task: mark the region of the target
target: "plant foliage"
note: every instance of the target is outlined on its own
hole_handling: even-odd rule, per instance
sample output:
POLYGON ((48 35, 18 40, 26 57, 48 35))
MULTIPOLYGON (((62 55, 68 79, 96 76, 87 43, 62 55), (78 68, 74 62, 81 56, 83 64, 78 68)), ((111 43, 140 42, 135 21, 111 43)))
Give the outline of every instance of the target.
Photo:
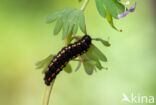
POLYGON ((97 9, 99 13, 102 17, 106 18, 108 22, 114 29, 119 30, 114 26, 113 19, 113 18, 118 19, 118 15, 124 12, 125 10, 125 6, 118 1, 120 0, 95 0, 97 9))
POLYGON ((47 23, 49 24, 50 23, 54 22, 56 19, 57 21, 53 32, 55 36, 56 35, 62 30, 60 29, 63 29, 62 34, 62 39, 66 39, 71 32, 73 34, 71 35, 76 35, 77 31, 78 31, 78 27, 80 27, 81 30, 84 34, 85 32, 85 19, 83 11, 73 8, 66 8, 60 11, 55 12, 51 15, 48 18, 46 22, 47 23))

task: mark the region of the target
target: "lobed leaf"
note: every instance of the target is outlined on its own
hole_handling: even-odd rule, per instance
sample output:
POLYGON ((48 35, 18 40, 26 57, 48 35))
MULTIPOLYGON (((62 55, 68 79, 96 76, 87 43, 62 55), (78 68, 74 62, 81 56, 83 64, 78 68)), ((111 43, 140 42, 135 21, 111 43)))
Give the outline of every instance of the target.
POLYGON ((85 29, 85 17, 83 11, 80 11, 79 19, 79 23, 81 31, 82 31, 84 34, 86 30, 85 29))
POLYGON ((85 62, 83 64, 85 70, 88 75, 91 75, 93 72, 95 68, 95 66, 89 63, 85 62))
MULTIPOLYGON (((103 66, 101 65, 100 60, 106 62, 107 60, 106 56, 94 45, 92 44, 87 53, 85 54, 90 62, 91 61, 92 63, 89 64, 95 65, 97 69, 98 68, 100 70, 103 69, 103 66)), ((88 63, 89 63, 89 62, 88 63)))
POLYGON ((54 35, 57 35, 61 30, 62 29, 63 29, 62 34, 62 38, 63 40, 67 38, 69 36, 67 35, 73 34, 71 35, 76 35, 76 34, 78 30, 79 25, 81 30, 84 34, 85 32, 85 19, 84 14, 82 10, 78 10, 74 8, 66 8, 62 10, 54 13, 50 16, 48 17, 47 22, 47 23, 51 23, 57 19, 57 22, 54 29, 54 35))
POLYGON ((85 59, 85 62, 83 62, 83 66, 85 70, 88 75, 91 75, 95 69, 95 64, 91 63, 91 62, 85 54, 80 57, 83 59, 85 59))
POLYGON ((57 20, 57 22, 55 26, 53 34, 56 35, 59 33, 63 25, 63 21, 61 20, 57 20))
POLYGON ((48 66, 53 58, 54 56, 55 55, 50 55, 44 59, 40 61, 35 64, 36 65, 36 69, 43 69, 42 72, 43 73, 45 73, 46 69, 47 71, 48 66))
POLYGON ((71 64, 70 66, 69 62, 63 70, 68 73, 71 73, 72 71, 71 64))
POLYGON ((98 59, 102 61, 106 62, 107 60, 106 56, 94 45, 92 43, 91 47, 90 47, 88 52, 86 53, 88 57, 94 60, 98 60, 98 59))
POLYGON ((119 31, 114 25, 113 20, 112 16, 113 17, 115 18, 118 19, 118 15, 124 12, 125 8, 125 6, 118 1, 120 0, 95 0, 97 9, 99 13, 102 17, 106 18, 109 24, 115 29, 119 31))
POLYGON ((113 19, 109 12, 106 10, 106 18, 108 22, 115 30, 119 31, 121 30, 119 30, 114 26, 113 19))
POLYGON ((78 62, 78 64, 75 70, 76 71, 78 71, 79 70, 81 66, 81 62, 78 62))
POLYGON ((106 62, 107 60, 106 56, 94 45, 92 44, 89 49, 88 52, 87 52, 83 55, 80 57, 83 59, 85 59, 85 62, 83 62, 83 67, 84 65, 85 70, 87 73, 88 74, 92 74, 93 70, 97 69, 96 68, 100 70, 104 68, 101 64, 100 61, 100 60, 106 62), (90 66, 91 67, 86 67, 86 66, 90 66))
POLYGON ((111 44, 107 41, 100 38, 99 39, 99 40, 103 45, 107 47, 111 46, 111 44))
POLYGON ((101 6, 102 2, 101 0, 95 0, 96 4, 96 7, 100 15, 105 18, 106 16, 105 8, 103 6, 102 4, 101 6))
POLYGON ((53 22, 54 21, 60 16, 61 12, 60 11, 56 11, 58 12, 55 12, 47 18, 46 23, 48 24, 53 22))

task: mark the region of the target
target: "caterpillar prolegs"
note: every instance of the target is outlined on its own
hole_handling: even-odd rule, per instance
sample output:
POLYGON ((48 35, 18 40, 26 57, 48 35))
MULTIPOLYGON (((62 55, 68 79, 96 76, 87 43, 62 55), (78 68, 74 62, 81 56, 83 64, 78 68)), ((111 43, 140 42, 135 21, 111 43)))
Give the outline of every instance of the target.
POLYGON ((44 76, 45 83, 46 85, 50 85, 51 82, 55 79, 57 75, 66 65, 70 60, 76 58, 76 57, 81 55, 85 53, 87 51, 91 44, 91 40, 92 40, 90 36, 88 35, 84 35, 81 39, 72 44, 70 44, 67 46, 63 48, 62 49, 53 59, 50 64, 49 63, 48 69, 45 73, 45 78, 44 76))

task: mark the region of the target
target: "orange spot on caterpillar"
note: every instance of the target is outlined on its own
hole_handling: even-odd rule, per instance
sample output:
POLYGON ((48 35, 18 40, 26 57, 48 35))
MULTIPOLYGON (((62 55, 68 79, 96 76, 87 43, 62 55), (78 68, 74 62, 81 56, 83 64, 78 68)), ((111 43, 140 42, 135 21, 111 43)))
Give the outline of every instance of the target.
POLYGON ((76 44, 75 44, 73 45, 72 46, 72 47, 76 47, 76 44))
POLYGON ((71 46, 69 46, 68 49, 71 49, 71 46))
POLYGON ((63 66, 65 65, 61 65, 61 68, 65 67, 63 66))
POLYGON ((77 45, 81 45, 80 41, 78 44, 77 42, 77 45))
POLYGON ((86 42, 84 41, 86 40, 82 40, 82 43, 86 42))
POLYGON ((57 57, 57 58, 61 56, 61 55, 60 53, 57 57))
POLYGON ((57 59, 55 57, 54 61, 55 63, 57 59))
MULTIPOLYGON (((53 65, 53 61, 52 64, 51 62, 49 66, 52 66, 53 65)), ((49 69, 49 68, 48 67, 48 69, 49 69)))
POLYGON ((57 72, 61 71, 60 70, 59 67, 56 71, 57 72))
POLYGON ((54 74, 53 72, 52 77, 55 76, 55 72, 54 74))
MULTIPOLYGON (((61 54, 65 53, 65 50, 62 50, 61 54)), ((66 49, 67 49, 67 48, 66 47, 66 49)))

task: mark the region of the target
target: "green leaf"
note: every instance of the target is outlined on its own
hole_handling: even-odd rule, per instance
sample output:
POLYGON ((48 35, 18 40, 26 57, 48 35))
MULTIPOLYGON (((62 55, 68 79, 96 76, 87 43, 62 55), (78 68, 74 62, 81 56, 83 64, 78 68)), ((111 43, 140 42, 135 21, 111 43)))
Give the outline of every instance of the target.
POLYGON ((57 35, 60 31, 63 25, 63 21, 61 20, 57 20, 57 22, 54 29, 54 35, 57 35))
POLYGON ((98 59, 96 62, 96 66, 99 70, 103 69, 103 67, 98 59))
POLYGON ((68 36, 65 40, 66 47, 69 43, 70 44, 72 36, 72 32, 70 32, 70 34, 68 36))
POLYGON ((62 35, 62 39, 64 39, 68 36, 68 32, 70 25, 69 27, 70 23, 66 22, 63 27, 62 35))
POLYGON ((87 53, 86 53, 89 58, 96 61, 96 60, 100 59, 99 60, 106 62, 107 60, 106 56, 94 45, 92 44, 89 49, 87 53))
POLYGON ((68 73, 71 73, 72 71, 71 64, 70 66, 69 62, 63 70, 68 73))
POLYGON ((81 62, 78 62, 78 64, 75 70, 76 71, 78 71, 79 70, 81 66, 81 62))
POLYGON ((54 21, 60 16, 61 12, 60 11, 56 11, 58 12, 55 12, 47 18, 46 23, 48 24, 53 22, 54 21))
POLYGON ((99 59, 105 62, 107 61, 107 59, 105 55, 94 45, 92 45, 93 47, 93 49, 95 53, 94 53, 97 57, 99 59))
POLYGON ((95 66, 89 63, 85 62, 83 64, 85 70, 88 75, 91 75, 93 72, 95 68, 95 66))
POLYGON ((120 30, 115 27, 113 21, 113 19, 109 12, 106 10, 106 18, 108 22, 115 30, 120 31, 120 30))
MULTIPOLYGON (((73 30, 76 25, 77 23, 78 25, 78 20, 79 16, 78 18, 80 11, 81 10, 76 10, 76 9, 70 13, 67 19, 65 24, 67 25, 64 25, 63 30, 63 39, 67 38, 68 36, 68 35, 73 33, 73 30)), ((76 31, 75 29, 74 31, 76 31)))
POLYGON ((118 1, 120 0, 95 0, 97 9, 99 13, 102 17, 106 18, 110 25, 115 29, 119 31, 114 25, 113 20, 112 16, 113 17, 117 19, 118 19, 118 14, 120 14, 124 12, 125 10, 125 6, 118 1))
POLYGON ((100 14, 101 12, 99 11, 103 11, 106 10, 104 11, 108 10, 108 11, 111 15, 113 17, 117 19, 118 19, 118 14, 120 14, 124 12, 125 10, 125 6, 122 4, 121 4, 119 0, 96 0, 96 5, 99 12, 100 14))
POLYGON ((83 60, 84 58, 86 62, 83 62, 83 65, 85 70, 88 75, 91 75, 95 69, 95 64, 91 61, 90 61, 86 55, 82 55, 81 57, 83 60))
POLYGON ((86 59, 87 57, 87 60, 86 62, 95 66, 100 70, 104 68, 103 67, 100 62, 100 60, 104 62, 108 61, 107 60, 106 56, 94 45, 92 44, 88 50, 89 51, 84 54, 86 57, 86 58, 83 59, 86 59))
POLYGON ((47 70, 48 66, 53 58, 55 56, 53 55, 49 55, 49 56, 42 60, 37 62, 35 65, 36 65, 36 69, 43 69, 42 72, 43 73, 47 70))
POLYGON ((85 31, 85 17, 83 11, 81 11, 79 17, 80 15, 79 19, 79 22, 80 28, 83 33, 85 33, 86 29, 85 31))
POLYGON ((103 45, 107 47, 111 46, 111 44, 107 41, 100 38, 99 39, 99 40, 103 45))
POLYGON ((88 60, 85 61, 90 64, 95 65, 97 64, 96 61, 88 59, 88 60))
POLYGON ((57 22, 54 29, 54 35, 57 35, 61 30, 62 29, 63 29, 62 34, 62 38, 63 40, 67 38, 70 34, 75 35, 76 35, 76 34, 78 30, 79 25, 80 27, 81 30, 83 30, 81 31, 85 33, 85 19, 83 11, 73 8, 66 8, 62 10, 54 13, 47 19, 47 23, 50 23, 57 19, 57 22))
POLYGON ((78 25, 79 27, 78 23, 76 23, 73 29, 73 35, 77 35, 76 34, 78 30, 78 25))
POLYGON ((106 13, 104 8, 103 5, 100 4, 103 3, 99 0, 95 0, 96 4, 96 7, 100 15, 105 18, 106 17, 106 13))

